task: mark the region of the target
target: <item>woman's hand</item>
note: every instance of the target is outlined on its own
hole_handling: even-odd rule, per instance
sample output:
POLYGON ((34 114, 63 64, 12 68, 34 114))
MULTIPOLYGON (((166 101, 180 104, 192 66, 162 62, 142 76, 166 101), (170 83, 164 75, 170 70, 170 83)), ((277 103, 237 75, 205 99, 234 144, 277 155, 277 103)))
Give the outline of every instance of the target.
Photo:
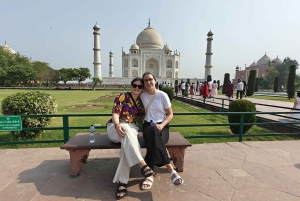
POLYGON ((116 130, 118 134, 121 138, 124 138, 125 136, 125 130, 121 124, 119 124, 116 126, 116 130))
POLYGON ((157 124, 156 126, 159 131, 160 131, 165 127, 161 124, 157 124))

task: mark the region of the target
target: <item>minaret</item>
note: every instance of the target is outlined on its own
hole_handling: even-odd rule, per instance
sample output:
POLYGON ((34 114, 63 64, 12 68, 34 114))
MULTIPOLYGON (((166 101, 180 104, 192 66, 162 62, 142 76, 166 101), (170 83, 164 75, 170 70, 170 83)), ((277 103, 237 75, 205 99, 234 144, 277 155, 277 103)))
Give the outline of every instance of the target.
POLYGON ((93 34, 94 36, 94 49, 93 47, 94 53, 94 63, 93 61, 94 67, 94 77, 102 79, 101 72, 101 56, 100 51, 101 53, 100 44, 100 29, 96 22, 93 28, 94 30, 93 34))
POLYGON ((109 64, 109 77, 114 77, 113 64, 113 53, 111 50, 109 53, 109 59, 110 57, 109 64))
POLYGON ((206 80, 208 75, 211 75, 211 67, 212 69, 211 61, 211 57, 213 53, 212 52, 212 43, 213 37, 212 39, 213 34, 210 29, 207 35, 208 36, 207 41, 206 59, 205 68, 205 75, 204 79, 206 80))

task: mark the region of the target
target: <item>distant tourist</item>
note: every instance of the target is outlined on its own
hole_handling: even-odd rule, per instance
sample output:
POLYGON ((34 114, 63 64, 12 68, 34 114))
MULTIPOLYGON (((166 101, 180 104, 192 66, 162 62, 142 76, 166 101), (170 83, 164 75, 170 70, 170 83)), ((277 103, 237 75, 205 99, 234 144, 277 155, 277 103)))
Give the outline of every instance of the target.
POLYGON ((195 89, 195 85, 193 82, 192 85, 190 87, 190 92, 191 98, 193 98, 193 94, 194 96, 196 92, 195 89))
POLYGON ((211 78, 208 83, 209 89, 209 98, 211 98, 211 94, 212 86, 213 82, 211 78))
POLYGON ((185 89, 184 96, 186 97, 190 96, 189 95, 190 86, 188 82, 186 82, 185 85, 185 89))
POLYGON ((234 86, 231 82, 230 80, 229 83, 227 85, 226 92, 226 96, 229 98, 233 98, 233 96, 234 86))
POLYGON ((218 85, 216 81, 217 80, 214 80, 212 85, 211 96, 213 98, 213 102, 218 93, 218 85))
POLYGON ((198 87, 200 97, 202 94, 201 95, 201 90, 200 89, 203 83, 201 82, 199 82, 198 87))
POLYGON ((205 99, 209 96, 209 86, 206 80, 202 85, 200 89, 201 92, 200 92, 202 95, 204 100, 205 99))
POLYGON ((240 97, 241 100, 243 96, 243 90, 244 86, 243 82, 239 79, 238 78, 237 90, 236 95, 236 99, 238 99, 240 97))
POLYGON ((175 85, 175 90, 176 98, 179 90, 179 87, 177 83, 175 85))
MULTIPOLYGON (((294 102, 294 107, 292 108, 299 109, 300 109, 300 91, 298 93, 297 91, 297 96, 294 102)), ((291 114, 291 117, 294 118, 300 119, 300 113, 296 114, 298 113, 294 114, 291 114)), ((300 112, 300 110, 299 111, 297 110, 295 111, 300 112)))
POLYGON ((184 96, 185 88, 186 90, 185 84, 183 81, 181 85, 182 97, 184 96))

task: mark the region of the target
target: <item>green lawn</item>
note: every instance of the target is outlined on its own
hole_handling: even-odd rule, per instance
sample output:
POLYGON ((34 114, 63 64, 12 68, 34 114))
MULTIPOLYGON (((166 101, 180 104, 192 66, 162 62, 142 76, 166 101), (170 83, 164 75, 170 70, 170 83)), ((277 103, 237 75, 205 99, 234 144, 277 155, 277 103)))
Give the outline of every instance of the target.
MULTIPOLYGON (((90 114, 111 113, 114 98, 118 93, 123 91, 121 88, 121 91, 110 91, 104 90, 98 91, 76 90, 48 90, 43 92, 51 94, 55 99, 58 104, 58 110, 57 114, 90 114)), ((173 99, 172 104, 173 112, 208 112, 212 115, 204 115, 183 116, 175 115, 170 124, 181 124, 218 123, 228 123, 226 116, 217 115, 201 108, 197 108, 173 99)), ((179 131, 183 136, 204 135, 229 134, 231 133, 229 126, 208 126, 204 127, 174 127, 169 130, 174 131, 179 131)), ((100 124, 104 126, 110 117, 71 117, 69 125, 72 126, 85 126, 87 127, 91 124, 100 124)), ((234 137, 230 138, 208 138, 188 139, 192 143, 212 143, 234 141, 238 141, 238 137, 234 137)), ((10 145, 0 146, 0 148, 45 147, 57 147, 61 146, 61 143, 42 143, 40 144, 18 145, 10 145)), ((62 131, 58 130, 56 131, 45 131, 38 140, 56 140, 63 139, 62 131)), ((281 136, 283 137, 276 137, 273 136, 269 137, 247 137, 242 140, 290 140, 295 138, 281 136)), ((271 133, 271 131, 255 126, 253 126, 246 134, 271 133)), ((7 96, 18 92, 18 90, 0 90, 0 102, 7 96)), ((62 118, 54 118, 49 127, 55 127, 62 126, 62 118)), ((0 132, 0 141, 11 141, 9 132, 0 132)), ((87 132, 88 130, 70 130, 70 138, 79 132, 87 132)), ((98 132, 106 132, 104 128, 102 129, 97 129, 98 132)))

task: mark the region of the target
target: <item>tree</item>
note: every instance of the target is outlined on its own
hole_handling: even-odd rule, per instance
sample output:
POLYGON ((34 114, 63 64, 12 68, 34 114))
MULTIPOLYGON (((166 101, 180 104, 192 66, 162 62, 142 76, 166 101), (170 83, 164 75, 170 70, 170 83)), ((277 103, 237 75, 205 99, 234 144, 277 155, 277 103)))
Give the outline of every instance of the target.
POLYGON ((260 88, 264 88, 265 89, 269 88, 270 84, 267 80, 266 78, 260 77, 258 79, 258 85, 260 88))
POLYGON ((254 93, 255 86, 256 76, 256 72, 258 71, 254 70, 250 70, 250 74, 249 76, 248 83, 247 96, 252 96, 254 93))
POLYGON ((278 77, 279 75, 279 73, 277 69, 275 68, 277 67, 270 67, 268 70, 268 74, 266 79, 268 80, 269 84, 272 84, 274 81, 275 77, 278 77))
POLYGON ((296 69, 296 65, 291 65, 289 70, 288 83, 287 88, 287 92, 289 100, 291 99, 289 98, 294 98, 295 94, 295 81, 296 69))
POLYGON ((276 67, 276 68, 278 71, 280 75, 279 78, 279 84, 286 86, 287 85, 289 70, 291 65, 295 65, 295 66, 297 70, 299 65, 297 61, 292 59, 288 57, 286 57, 283 61, 283 63, 277 66, 276 67))
POLYGON ((97 77, 93 77, 92 80, 93 86, 92 84, 92 88, 94 91, 96 86, 99 82, 100 86, 102 84, 102 80, 101 79, 97 77))
POLYGON ((19 63, 21 64, 18 64, 11 66, 7 69, 7 73, 6 80, 8 80, 12 83, 18 84, 20 87, 21 83, 25 84, 34 79, 35 72, 34 71, 31 65, 25 64, 19 63))
POLYGON ((79 69, 75 68, 73 71, 73 74, 74 80, 77 80, 79 85, 79 90, 80 88, 80 86, 81 82, 86 80, 86 79, 91 77, 90 71, 89 68, 85 68, 81 67, 79 69))
POLYGON ((230 80, 230 74, 229 73, 225 73, 224 76, 223 86, 222 90, 222 94, 226 94, 226 92, 227 86, 230 80))
POLYGON ((274 84, 274 91, 275 93, 278 92, 278 88, 279 84, 278 81, 278 77, 275 77, 274 84))
POLYGON ((49 63, 39 61, 36 61, 32 62, 33 69, 35 72, 35 76, 34 81, 35 79, 36 83, 46 83, 50 80, 48 79, 53 79, 49 76, 51 76, 53 70, 49 65, 49 63))
POLYGON ((71 68, 67 69, 65 68, 63 68, 59 70, 59 77, 60 81, 63 81, 66 87, 66 83, 69 81, 75 80, 74 79, 74 75, 73 71, 75 71, 71 68))

